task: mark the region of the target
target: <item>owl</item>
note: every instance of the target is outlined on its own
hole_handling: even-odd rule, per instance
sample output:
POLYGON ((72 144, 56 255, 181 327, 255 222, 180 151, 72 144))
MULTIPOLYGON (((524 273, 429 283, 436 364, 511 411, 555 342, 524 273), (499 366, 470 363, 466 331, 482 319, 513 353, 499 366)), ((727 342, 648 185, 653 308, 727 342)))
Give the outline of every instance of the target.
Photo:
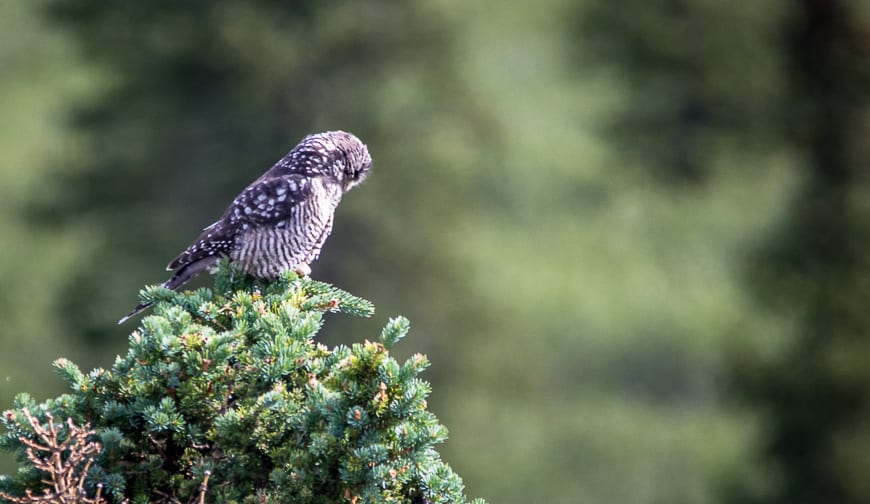
MULTIPOLYGON (((366 178, 371 169, 372 159, 365 144, 352 134, 342 131, 331 131, 307 136, 287 154, 237 196, 219 220, 205 228, 189 247, 168 264, 167 270, 175 273, 161 286, 175 290, 205 270, 212 269, 222 258, 226 258, 243 272, 259 278, 271 279, 288 270, 304 275, 310 274, 310 265, 318 256, 333 227, 334 212, 343 195, 366 178)), ((119 325, 148 307, 149 303, 142 303, 120 320, 119 325)))

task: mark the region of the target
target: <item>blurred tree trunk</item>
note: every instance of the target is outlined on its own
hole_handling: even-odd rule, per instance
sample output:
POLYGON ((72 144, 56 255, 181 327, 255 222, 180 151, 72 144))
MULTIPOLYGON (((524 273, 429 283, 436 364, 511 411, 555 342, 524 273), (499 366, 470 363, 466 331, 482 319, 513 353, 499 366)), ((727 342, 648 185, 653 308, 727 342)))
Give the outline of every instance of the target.
POLYGON ((790 352, 777 362, 743 366, 738 390, 766 410, 769 430, 765 455, 779 473, 779 486, 770 497, 769 502, 795 503, 870 502, 870 428, 866 422, 870 416, 870 272, 868 257, 870 210, 870 149, 866 146, 870 125, 870 25, 866 6, 846 0, 800 0, 786 31, 790 101, 788 136, 806 163, 806 185, 794 202, 788 227, 780 238, 753 267, 751 281, 765 301, 798 315, 800 331, 790 352))

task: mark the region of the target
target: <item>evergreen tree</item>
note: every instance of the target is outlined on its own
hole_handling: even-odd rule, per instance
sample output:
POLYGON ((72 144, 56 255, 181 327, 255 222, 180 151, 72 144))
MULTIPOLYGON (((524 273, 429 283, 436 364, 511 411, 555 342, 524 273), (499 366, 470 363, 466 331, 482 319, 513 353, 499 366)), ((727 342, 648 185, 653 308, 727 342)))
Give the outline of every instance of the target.
POLYGON ((602 56, 631 83, 628 104, 614 123, 614 141, 631 153, 645 154, 644 167, 670 176, 663 180, 701 180, 716 166, 715 157, 728 144, 759 153, 746 176, 756 177, 768 166, 764 157, 788 153, 802 182, 779 229, 748 264, 747 285, 767 306, 795 322, 788 348, 770 360, 762 345, 737 343, 730 360, 734 397, 762 414, 760 463, 731 480, 727 490, 735 502, 816 503, 869 501, 867 452, 870 379, 866 364, 870 357, 870 313, 866 309, 870 271, 866 251, 870 241, 867 176, 870 159, 865 141, 870 107, 870 25, 866 8, 855 2, 836 0, 802 0, 798 2, 717 2, 659 0, 631 2, 633 6, 599 3, 587 10, 582 35, 588 39, 587 53, 602 56))
MULTIPOLYGON (((870 312, 865 308, 870 295, 870 263, 866 252, 870 242, 870 183, 870 151, 866 146, 866 133, 870 118, 870 19, 862 3, 837 0, 800 0, 785 24, 784 60, 788 63, 787 87, 782 90, 789 103, 786 126, 787 138, 802 156, 806 177, 781 233, 757 257, 750 270, 749 283, 761 300, 798 321, 792 347, 773 360, 765 360, 742 351, 733 360, 737 380, 735 391, 764 413, 769 425, 762 453, 779 483, 763 502, 790 503, 862 503, 870 501, 868 449, 870 404, 870 312)), ((734 502, 747 502, 746 496, 738 492, 734 502)))
POLYGON ((607 126, 607 133, 632 164, 638 164, 665 184, 701 184, 709 179, 719 155, 733 151, 767 151, 776 145, 781 133, 782 99, 780 88, 779 48, 776 37, 785 10, 781 2, 744 3, 670 0, 630 0, 620 3, 596 2, 581 6, 577 32, 582 41, 580 53, 583 60, 613 72, 619 77, 618 85, 624 86, 624 100, 607 126))
POLYGON ((312 503, 465 502, 462 481, 440 459, 433 446, 447 438, 446 430, 426 408, 429 385, 417 377, 429 362, 418 353, 400 365, 387 350, 407 334, 408 319, 392 318, 375 342, 329 348, 314 341, 326 311, 368 316, 375 310, 369 302, 323 283, 289 273, 273 283, 263 283, 238 273, 224 263, 218 273, 215 288, 179 293, 158 287, 142 290, 142 301, 154 302, 154 311, 130 337, 128 354, 117 358, 111 369, 96 369, 86 374, 65 358, 54 364, 71 389, 69 393, 37 405, 26 393, 17 396, 14 409, 3 413, 2 423, 8 431, 0 438, 0 446, 17 451, 22 467, 17 475, 0 479, 1 497, 13 502, 28 502, 27 489, 35 496, 61 488, 46 488, 46 469, 54 481, 77 481, 71 474, 81 473, 81 488, 94 502, 104 497, 114 502, 308 502, 312 503), (79 451, 71 448, 57 458, 66 466, 45 464, 52 452, 39 448, 82 438, 79 451), (85 442, 82 431, 92 435, 85 442))

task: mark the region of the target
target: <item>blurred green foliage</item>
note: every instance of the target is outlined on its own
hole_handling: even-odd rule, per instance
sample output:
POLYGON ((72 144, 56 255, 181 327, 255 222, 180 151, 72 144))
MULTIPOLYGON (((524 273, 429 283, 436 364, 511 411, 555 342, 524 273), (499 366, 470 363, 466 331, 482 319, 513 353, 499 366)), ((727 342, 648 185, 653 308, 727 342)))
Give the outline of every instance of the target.
MULTIPOLYGON (((2 5, 1 102, 7 104, 2 136, 0 226, 9 259, 1 265, 0 406, 16 392, 51 393, 61 384, 45 374, 56 356, 103 365, 123 349, 126 331, 113 326, 143 284, 163 281, 162 266, 221 213, 234 195, 307 133, 332 128, 352 130, 370 145, 376 173, 338 209, 336 228, 312 274, 376 302, 382 312, 371 320, 371 333, 395 312, 409 316, 431 361, 432 409, 452 433, 441 453, 467 484, 468 493, 496 502, 718 502, 731 498, 777 500, 796 495, 807 476, 793 465, 809 456, 822 467, 834 446, 841 462, 825 480, 859 480, 867 467, 854 443, 866 434, 811 420, 794 438, 782 438, 787 419, 818 406, 800 390, 835 391, 830 375, 848 373, 854 393, 868 390, 860 369, 867 337, 861 290, 868 271, 860 253, 866 246, 866 116, 867 8, 854 1, 724 2, 706 0, 493 2, 427 1, 294 2, 254 1, 116 3, 103 0, 44 0, 2 5), (758 388, 796 355, 810 363, 818 353, 806 341, 828 342, 842 332, 833 320, 848 320, 849 345, 834 347, 820 375, 794 370, 806 381, 764 394, 758 388), (806 208, 828 162, 823 153, 839 156, 846 176, 806 208), (829 32, 816 32, 804 7, 835 5, 829 32), (806 247, 829 228, 850 237, 820 254, 806 247), (789 452, 771 447, 825 438, 819 450, 789 452), (808 217, 843 200, 850 202, 820 221, 808 217), (837 43, 800 45, 801 33, 837 43), (794 391, 792 409, 777 407, 786 390, 794 391), (813 136, 832 124, 834 142, 813 136), (853 112, 830 123, 826 110, 853 112), (820 305, 831 308, 824 317, 811 316, 820 305), (849 318, 834 316, 848 304, 849 318)), ((865 409, 848 394, 836 414, 860 425, 865 409)), ((327 333, 342 334, 343 320, 328 319, 327 333)))

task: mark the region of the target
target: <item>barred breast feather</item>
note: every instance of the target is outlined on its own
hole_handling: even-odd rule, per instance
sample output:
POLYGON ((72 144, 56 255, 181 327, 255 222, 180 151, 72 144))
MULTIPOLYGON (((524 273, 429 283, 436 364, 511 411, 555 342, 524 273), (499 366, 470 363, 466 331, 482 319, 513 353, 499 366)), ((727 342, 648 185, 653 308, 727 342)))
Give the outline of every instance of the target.
POLYGON ((273 199, 264 200, 264 208, 259 207, 248 214, 241 212, 238 222, 244 229, 237 234, 236 242, 229 256, 242 270, 249 274, 263 278, 274 278, 284 271, 296 269, 300 265, 316 260, 325 241, 331 231, 334 211, 341 198, 341 188, 332 186, 325 178, 320 177, 298 182, 297 187, 306 189, 301 193, 304 197, 278 209, 268 203, 273 199))

